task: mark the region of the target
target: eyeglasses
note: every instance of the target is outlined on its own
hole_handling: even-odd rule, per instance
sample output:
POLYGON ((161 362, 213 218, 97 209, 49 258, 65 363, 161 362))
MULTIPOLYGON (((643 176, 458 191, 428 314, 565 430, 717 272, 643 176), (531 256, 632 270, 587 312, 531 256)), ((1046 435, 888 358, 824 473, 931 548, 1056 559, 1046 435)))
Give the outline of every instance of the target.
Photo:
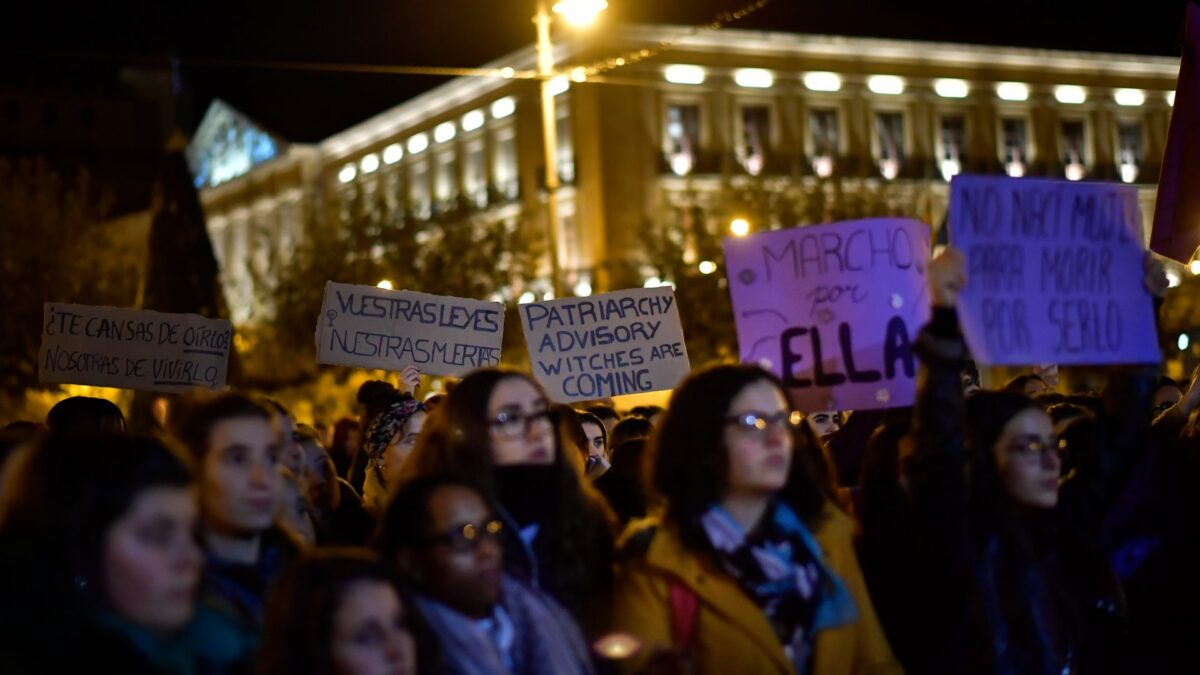
POLYGON ((1028 463, 1033 464, 1042 462, 1047 455, 1052 452, 1056 458, 1065 452, 1067 447, 1067 442, 1062 439, 1044 439, 1034 436, 1024 436, 1013 440, 1008 446, 1008 451, 1028 463))
POLYGON ((803 422, 803 415, 798 411, 784 411, 771 415, 755 412, 750 412, 725 418, 724 422, 728 425, 734 426, 738 431, 754 435, 762 435, 771 427, 788 430, 796 430, 803 422))
POLYGON ((552 412, 548 409, 525 414, 518 412, 502 411, 490 422, 490 426, 502 436, 510 438, 517 437, 528 432, 534 423, 541 421, 550 422, 552 418, 552 412))
POLYGON ((496 539, 500 536, 504 529, 503 523, 497 519, 493 519, 481 524, 468 523, 452 529, 446 532, 430 536, 424 539, 422 543, 427 545, 438 544, 446 545, 453 553, 465 553, 475 551, 485 538, 496 539))

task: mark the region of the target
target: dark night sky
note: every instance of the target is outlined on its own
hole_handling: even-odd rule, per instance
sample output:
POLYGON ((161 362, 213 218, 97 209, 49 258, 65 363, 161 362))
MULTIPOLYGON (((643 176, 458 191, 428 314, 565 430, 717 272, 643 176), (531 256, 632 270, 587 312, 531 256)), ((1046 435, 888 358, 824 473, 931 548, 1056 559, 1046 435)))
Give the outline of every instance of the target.
MULTIPOLYGON (((123 64, 152 62, 172 53, 181 57, 194 111, 193 124, 214 95, 225 99, 291 140, 314 141, 441 83, 439 78, 216 68, 189 65, 189 59, 283 60, 400 65, 477 66, 533 41, 533 0, 367 0, 200 2, 162 0, 138 3, 93 2, 43 2, 30 14, 17 16, 7 7, 0 21, 0 44, 6 45, 0 80, 37 78, 42 87, 63 80, 63 88, 77 87, 80 73, 104 71, 123 64)), ((1128 0, 1110 3, 1069 0, 777 0, 736 26, 744 28, 1163 55, 1178 55, 1178 33, 1187 0, 1128 0)), ((604 21, 692 24, 708 21, 720 10, 737 8, 749 0, 612 0, 604 21)))

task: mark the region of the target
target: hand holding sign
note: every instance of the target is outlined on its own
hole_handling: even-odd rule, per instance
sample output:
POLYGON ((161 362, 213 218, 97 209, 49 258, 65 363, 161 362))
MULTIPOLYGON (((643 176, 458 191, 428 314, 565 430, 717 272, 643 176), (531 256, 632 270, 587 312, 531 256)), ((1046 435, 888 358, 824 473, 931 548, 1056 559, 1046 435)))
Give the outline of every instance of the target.
POLYGON ((933 303, 935 307, 951 308, 956 307, 959 293, 966 283, 965 260, 960 250, 948 245, 936 256, 931 260, 929 277, 933 303))

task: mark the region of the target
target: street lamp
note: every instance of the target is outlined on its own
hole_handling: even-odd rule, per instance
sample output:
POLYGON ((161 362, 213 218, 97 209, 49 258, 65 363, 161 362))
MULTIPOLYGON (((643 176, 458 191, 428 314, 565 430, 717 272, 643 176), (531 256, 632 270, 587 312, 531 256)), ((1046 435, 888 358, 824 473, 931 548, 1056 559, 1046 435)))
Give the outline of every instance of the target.
MULTIPOLYGON (((554 54, 551 36, 551 18, 547 0, 538 0, 534 20, 537 30, 536 51, 540 93, 546 174, 547 208, 547 223, 553 292, 555 297, 564 297, 561 286, 559 239, 560 217, 558 211, 557 192, 560 187, 557 163, 557 115, 551 83, 554 73, 554 54)), ((607 0, 561 0, 553 5, 552 11, 561 15, 572 25, 586 25, 592 23, 598 14, 607 7, 607 0)))

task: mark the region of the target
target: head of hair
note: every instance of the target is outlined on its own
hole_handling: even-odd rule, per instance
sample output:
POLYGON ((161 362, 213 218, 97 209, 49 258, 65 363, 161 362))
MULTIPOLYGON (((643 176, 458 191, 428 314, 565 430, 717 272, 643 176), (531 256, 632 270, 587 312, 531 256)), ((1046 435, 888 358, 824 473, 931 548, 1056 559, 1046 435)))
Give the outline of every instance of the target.
POLYGON ((607 448, 608 439, 607 436, 607 430, 601 418, 590 412, 575 411, 580 424, 592 424, 598 427, 601 435, 603 444, 607 448))
POLYGON ((224 393, 216 396, 195 401, 183 412, 174 428, 174 435, 194 457, 201 461, 207 453, 210 434, 217 424, 227 420, 247 417, 261 419, 273 425, 274 421, 273 413, 262 404, 249 397, 235 393, 224 393))
POLYGON ((622 420, 614 427, 612 435, 612 445, 614 448, 630 440, 650 437, 654 430, 653 424, 647 419, 643 417, 629 417, 622 420))
POLYGON ((1053 391, 1046 391, 1033 397, 1033 402, 1044 410, 1048 410, 1053 406, 1060 404, 1065 403, 1067 399, 1066 395, 1053 391))
MULTIPOLYGON (((479 488, 490 503, 499 504, 491 446, 491 428, 488 412, 491 395, 501 382, 513 378, 523 379, 540 392, 542 388, 528 376, 515 371, 502 369, 480 369, 465 377, 448 395, 446 399, 427 420, 417 444, 402 470, 401 482, 419 476, 446 474, 479 488)), ((558 537, 554 558, 560 581, 566 586, 587 579, 594 570, 597 547, 611 546, 612 516, 603 500, 583 477, 584 461, 579 452, 567 448, 561 427, 556 427, 554 461, 556 480, 552 488, 560 497, 560 507, 556 513, 558 537)))
POLYGON ((661 406, 651 405, 646 405, 644 406, 636 406, 630 410, 630 415, 644 418, 648 420, 665 411, 661 406))
POLYGON ((345 417, 340 419, 335 423, 333 437, 330 449, 331 454, 340 454, 346 457, 350 457, 350 453, 348 448, 349 438, 352 433, 360 433, 360 445, 361 443, 361 431, 357 420, 349 417, 345 417))
POLYGON ((391 405, 400 393, 394 386, 387 382, 380 380, 369 380, 361 385, 356 396, 356 400, 363 408, 362 425, 363 429, 367 428, 374 419, 391 405))
POLYGON ((267 601, 263 636, 257 671, 261 675, 285 675, 291 673, 333 673, 332 640, 335 616, 351 586, 359 582, 391 583, 388 574, 372 552, 364 549, 312 549, 287 566, 270 592, 267 601))
MULTIPOLYGON (((653 486, 666 503, 666 518, 679 529, 685 545, 695 549, 705 549, 707 540, 699 523, 700 516, 725 496, 729 488, 729 453, 724 441, 725 422, 732 402, 747 386, 762 382, 774 387, 788 401, 786 389, 774 375, 756 366, 744 365, 722 365, 694 373, 675 389, 665 415, 651 440, 648 458, 653 486)), ((811 526, 817 522, 829 496, 817 477, 811 473, 818 460, 805 455, 820 453, 820 449, 809 445, 809 437, 795 433, 792 459, 787 482, 778 496, 811 526)))
POLYGON ((402 483, 392 496, 385 510, 374 539, 374 546, 391 573, 396 571, 396 553, 417 548, 427 533, 429 520, 429 502, 436 492, 447 487, 460 487, 482 495, 478 487, 458 477, 446 474, 430 474, 417 477, 402 483))
POLYGON ((620 417, 612 406, 596 404, 598 405, 591 405, 586 407, 586 412, 591 414, 604 421, 611 420, 619 420, 620 417))
POLYGON ((51 430, 61 433, 87 434, 97 432, 123 432, 127 430, 126 420, 119 407, 110 401, 100 398, 80 396, 65 398, 53 406, 47 414, 46 424, 51 430))
POLYGON ((5 498, 0 508, 0 536, 10 542, 21 542, 20 549, 29 551, 32 569, 26 571, 32 592, 93 606, 104 603, 102 565, 104 540, 111 526, 129 510, 140 495, 153 488, 187 488, 193 481, 189 461, 157 438, 110 433, 88 435, 52 433, 15 459, 8 476, 5 498))
POLYGON ((1026 386, 1032 381, 1040 382, 1043 386, 1047 386, 1045 380, 1039 375, 1035 373, 1025 373, 1016 376, 1009 380, 1001 389, 1001 391, 1024 395, 1026 386))
POLYGON ((1054 425, 1079 417, 1091 417, 1092 413, 1087 409, 1083 407, 1072 403, 1063 402, 1050 405, 1046 411, 1054 425))
POLYGON ((965 425, 967 450, 972 469, 971 477, 974 490, 993 511, 1005 513, 1008 502, 1001 484, 993 448, 1001 437, 1005 426, 1017 415, 1029 409, 1041 410, 1031 399, 1023 394, 1007 391, 984 391, 966 399, 966 416, 965 425))
POLYGON ((565 440, 586 459, 588 455, 588 443, 587 436, 578 413, 574 408, 563 404, 552 404, 550 408, 555 418, 556 425, 565 440))

